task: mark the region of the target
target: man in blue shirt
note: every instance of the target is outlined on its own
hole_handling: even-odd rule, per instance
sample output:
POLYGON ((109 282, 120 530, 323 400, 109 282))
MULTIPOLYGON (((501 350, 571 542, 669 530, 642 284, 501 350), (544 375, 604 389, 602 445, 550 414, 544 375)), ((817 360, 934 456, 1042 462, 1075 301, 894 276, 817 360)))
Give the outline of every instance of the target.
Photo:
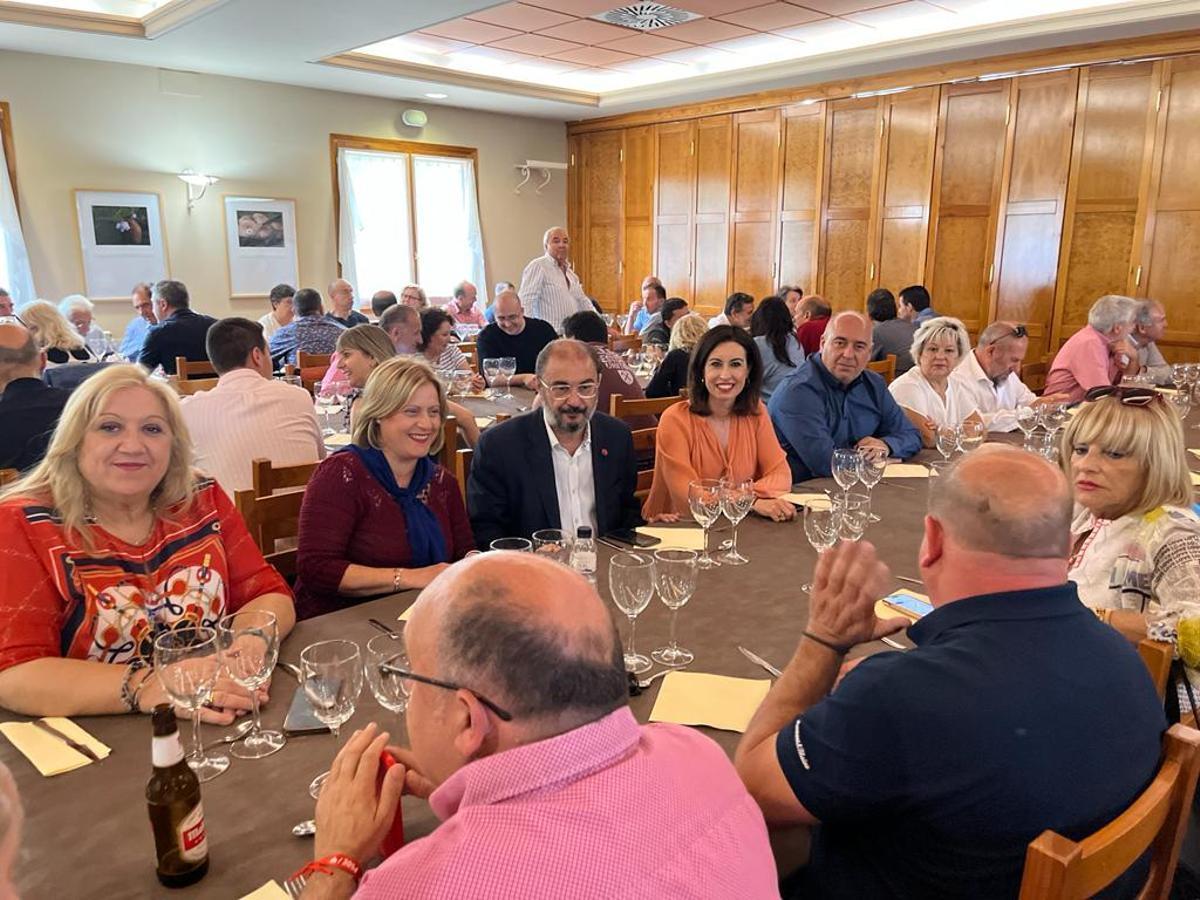
POLYGON ((156 282, 153 291, 154 310, 158 323, 149 329, 137 359, 138 363, 152 372, 160 365, 166 375, 176 375, 176 362, 180 356, 191 362, 207 361, 206 336, 208 328, 216 322, 215 318, 194 312, 190 307, 190 296, 183 282, 167 279, 156 282))
POLYGON ((889 393, 882 377, 865 369, 872 350, 871 321, 861 312, 841 312, 832 317, 822 337, 820 353, 811 356, 773 392, 767 407, 781 445, 786 452, 794 481, 830 476, 833 449, 855 447, 880 456, 910 457, 921 449, 921 436, 889 393))
POLYGON ((121 356, 129 360, 137 360, 150 327, 158 323, 154 312, 151 294, 152 289, 149 284, 142 282, 133 286, 131 298, 135 315, 126 328, 119 350, 121 356))
POLYGON ((331 354, 335 351, 337 339, 346 329, 331 318, 324 316, 322 298, 317 290, 310 288, 303 288, 294 295, 295 319, 275 332, 269 340, 269 351, 275 367, 288 363, 296 364, 299 351, 311 354, 331 354))
POLYGON ((937 317, 938 313, 931 307, 931 297, 929 291, 922 285, 911 285, 902 289, 899 294, 898 313, 898 318, 909 321, 918 326, 930 319, 937 317))
MULTIPOLYGON (((818 559, 806 628, 794 656, 752 719, 734 758, 739 771, 770 825, 816 825, 809 864, 785 884, 785 896, 828 897, 1012 898, 1018 894, 1027 844, 1048 828, 1077 841, 1119 815, 1144 789, 1157 771, 1165 722, 1161 701, 1133 645, 1081 604, 1067 574, 1072 506, 1069 484, 1056 466, 1015 448, 993 444, 978 449, 933 482, 918 564, 933 610, 908 628, 915 650, 869 655, 836 681, 846 652, 901 627, 907 620, 877 619, 873 605, 894 583, 870 544, 844 542, 818 559)), ((1145 859, 1118 878, 1117 889, 1141 886, 1145 859)))

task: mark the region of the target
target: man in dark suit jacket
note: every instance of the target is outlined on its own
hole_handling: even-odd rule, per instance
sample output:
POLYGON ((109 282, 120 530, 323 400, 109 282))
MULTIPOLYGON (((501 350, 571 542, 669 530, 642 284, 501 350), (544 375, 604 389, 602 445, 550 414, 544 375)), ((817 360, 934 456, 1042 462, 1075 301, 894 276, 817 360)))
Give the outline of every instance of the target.
POLYGON ((5 425, 0 432, 0 468, 29 469, 41 460, 69 395, 68 391, 47 386, 40 377, 44 362, 44 353, 39 350, 33 337, 25 327, 16 323, 0 323, 0 420, 5 425))
POLYGON ((155 311, 159 324, 150 328, 144 342, 137 362, 152 371, 160 364, 167 375, 176 374, 176 358, 182 356, 191 361, 207 361, 206 338, 208 328, 217 320, 212 317, 196 313, 190 309, 188 291, 181 281, 163 280, 156 283, 153 293, 155 311))
POLYGON ((639 505, 636 499, 636 460, 629 427, 619 420, 595 411, 601 369, 593 349, 578 341, 562 338, 547 345, 538 356, 536 370, 542 407, 486 430, 477 446, 468 481, 467 506, 477 545, 484 550, 496 537, 529 536, 536 530, 559 527, 573 537, 580 526, 590 526, 596 536, 640 524, 639 505))

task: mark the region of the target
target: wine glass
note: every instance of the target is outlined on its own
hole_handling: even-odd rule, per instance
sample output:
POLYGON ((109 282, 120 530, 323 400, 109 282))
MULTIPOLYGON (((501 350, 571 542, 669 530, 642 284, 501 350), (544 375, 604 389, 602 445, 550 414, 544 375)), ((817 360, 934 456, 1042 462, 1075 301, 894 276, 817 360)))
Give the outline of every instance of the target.
POLYGON ((251 730, 242 740, 234 743, 231 748, 232 755, 241 758, 254 759, 267 756, 280 750, 286 742, 285 734, 276 730, 265 731, 261 727, 258 690, 271 679, 278 658, 279 642, 276 614, 263 610, 246 610, 221 618, 217 627, 224 668, 233 680, 250 691, 252 705, 253 723, 251 730))
POLYGON ((228 756, 206 752, 201 739, 201 708, 210 701, 221 671, 221 657, 218 637, 214 628, 189 624, 179 626, 158 636, 155 640, 153 653, 156 672, 167 694, 176 705, 188 711, 193 723, 192 751, 186 759, 200 782, 212 780, 228 769, 230 761, 228 756))
POLYGON ((833 498, 840 514, 840 536, 849 540, 856 542, 862 538, 870 518, 870 496, 863 493, 848 493, 833 498))
POLYGON ((1171 406, 1179 416, 1181 421, 1185 420, 1191 411, 1192 401, 1190 390, 1181 390, 1177 393, 1169 395, 1167 398, 1171 406))
MULTIPOLYGON (((302 685, 317 719, 329 727, 337 744, 341 725, 352 717, 363 682, 363 668, 361 651, 356 643, 344 640, 328 640, 311 644, 302 651, 300 661, 302 685)), ((329 773, 325 772, 315 778, 310 785, 309 794, 316 799, 329 773)))
POLYGON ((960 437, 960 430, 955 425, 942 425, 937 428, 935 444, 938 451, 947 461, 959 447, 960 437))
POLYGON ((624 333, 630 317, 627 313, 617 314, 616 319, 617 325, 620 331, 624 333))
POLYGON ((671 610, 668 646, 652 651, 652 658, 665 666, 674 667, 686 666, 694 660, 694 654, 678 646, 676 639, 676 619, 679 608, 686 604, 696 589, 699 568, 697 551, 680 549, 666 549, 654 551, 655 582, 661 601, 671 610))
POLYGON ((1042 408, 1042 424, 1046 431, 1052 436, 1056 434, 1065 424, 1069 418, 1069 414, 1066 407, 1062 404, 1051 404, 1042 408))
POLYGON ((338 381, 333 384, 334 404, 330 409, 330 414, 341 417, 334 422, 335 431, 340 433, 349 431, 350 418, 349 413, 351 395, 355 389, 346 381, 338 381))
POLYGON ((753 481, 747 480, 738 482, 722 480, 720 503, 722 511, 733 526, 731 545, 728 551, 718 558, 722 564, 735 565, 743 565, 749 562, 747 558, 738 553, 737 546, 738 525, 748 514, 756 499, 753 481))
POLYGON ((495 385, 500 374, 500 360, 497 358, 488 358, 481 361, 481 368, 488 388, 486 393, 490 399, 495 399, 498 395, 498 389, 495 385))
POLYGON ((515 399, 511 393, 511 378, 515 375, 517 367, 517 361, 515 357, 502 357, 500 360, 499 373, 505 380, 505 389, 503 394, 496 399, 509 400, 515 399))
POLYGON ((1171 365, 1171 380, 1173 385, 1176 390, 1181 390, 1188 383, 1188 369, 1187 364, 1181 363, 1176 363, 1171 365))
POLYGON ((703 529, 703 552, 699 558, 699 567, 706 569, 719 566, 719 562, 708 554, 708 531, 721 514, 722 507, 721 498, 721 482, 717 479, 701 479, 689 483, 689 507, 693 516, 703 529))
POLYGON ((972 418, 963 421, 959 427, 963 452, 969 452, 979 447, 984 441, 986 434, 986 428, 981 420, 972 418))
POLYGON ((366 648, 366 677, 372 693, 382 707, 398 715, 405 713, 411 691, 411 682, 393 672, 391 668, 409 670, 410 666, 403 634, 399 632, 395 634, 378 634, 368 642, 366 648))
MULTIPOLYGON (((887 458, 864 450, 859 452, 859 479, 866 488, 868 497, 870 496, 873 489, 883 477, 888 464, 887 458)), ((881 521, 879 516, 871 512, 869 521, 874 522, 881 521)))
POLYGON ((1039 410, 1035 407, 1026 405, 1016 409, 1016 424, 1024 435, 1023 448, 1028 451, 1031 447, 1030 440, 1032 433, 1036 430, 1039 420, 1039 410))
POLYGON ((605 313, 600 315, 607 328, 612 328, 615 322, 615 318, 613 314, 605 313))
POLYGON ((337 433, 330 423, 330 411, 337 401, 332 385, 323 387, 318 382, 314 387, 314 401, 318 414, 323 422, 321 434, 325 437, 329 437, 337 433))
POLYGON ((536 531, 531 535, 533 552, 540 555, 565 565, 569 565, 571 545, 571 540, 563 530, 550 528, 536 531))
POLYGON ((533 544, 528 538, 514 537, 504 537, 495 539, 489 543, 489 550, 496 551, 532 552, 533 548, 533 544))
POLYGON ((833 451, 831 464, 832 474, 838 485, 846 492, 858 481, 858 465, 859 453, 856 448, 840 448, 833 451))
MULTIPOLYGON (((804 527, 807 540, 818 554, 834 546, 839 539, 840 523, 840 509, 831 498, 823 501, 814 498, 805 504, 804 513, 804 527)), ((814 585, 810 582, 802 586, 801 590, 806 593, 811 593, 814 585)))
POLYGON ((630 620, 629 642, 623 655, 625 667, 628 671, 639 674, 652 668, 650 658, 636 652, 635 643, 636 617, 646 609, 654 593, 655 581, 654 575, 655 561, 651 555, 629 552, 619 552, 611 558, 609 566, 609 588, 614 603, 630 620))

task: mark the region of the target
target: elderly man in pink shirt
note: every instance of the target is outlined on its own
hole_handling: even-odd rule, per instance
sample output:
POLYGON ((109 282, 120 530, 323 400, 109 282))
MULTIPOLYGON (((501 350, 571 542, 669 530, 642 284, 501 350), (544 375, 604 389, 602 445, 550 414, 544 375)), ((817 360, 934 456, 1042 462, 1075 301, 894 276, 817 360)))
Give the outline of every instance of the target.
POLYGON ((1092 387, 1116 384, 1137 359, 1137 353, 1127 339, 1132 328, 1137 309, 1137 301, 1124 296, 1106 295, 1097 300, 1088 311, 1088 324, 1064 343, 1055 357, 1045 382, 1045 394, 1066 394, 1068 402, 1080 401, 1092 387))
POLYGON ((398 759, 376 791, 378 760, 388 738, 372 725, 355 733, 337 757, 317 805, 315 856, 345 855, 309 876, 304 898, 518 898, 533 900, 568 897, 778 898, 775 867, 762 815, 719 746, 693 729, 667 724, 638 725, 629 708, 621 645, 609 613, 592 586, 572 570, 532 554, 490 553, 463 560, 443 573, 420 595, 406 630, 413 686, 407 714, 412 751, 389 748, 398 759), (355 893, 354 868, 374 853, 393 818, 402 788, 427 798, 442 824, 430 835, 405 845, 364 878, 355 893))
POLYGON ((457 325, 471 325, 481 328, 486 326, 487 322, 482 311, 476 307, 477 291, 475 285, 468 281, 463 281, 454 288, 452 300, 444 307, 457 325))

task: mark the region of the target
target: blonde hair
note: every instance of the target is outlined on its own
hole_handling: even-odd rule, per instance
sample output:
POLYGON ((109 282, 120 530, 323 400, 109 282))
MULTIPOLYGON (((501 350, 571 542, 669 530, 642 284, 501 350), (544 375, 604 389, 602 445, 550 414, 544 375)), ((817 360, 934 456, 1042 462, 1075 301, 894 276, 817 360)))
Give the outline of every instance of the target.
POLYGON ((406 284, 401 292, 401 295, 411 289, 416 291, 420 298, 421 308, 427 308, 429 304, 426 292, 420 285, 414 284, 406 284))
POLYGON ((947 316, 941 316, 927 320, 918 327, 914 334, 910 352, 913 360, 919 360, 921 354, 927 344, 947 333, 953 336, 958 352, 959 359, 963 359, 970 350, 969 336, 966 328, 962 321, 956 318, 947 316))
POLYGON ((1107 396, 1097 400, 1083 403, 1064 430, 1060 450, 1061 466, 1071 481, 1072 448, 1078 444, 1098 444, 1105 450, 1129 455, 1141 464, 1141 491, 1125 514, 1144 514, 1162 506, 1191 507, 1193 493, 1186 453, 1183 428, 1178 416, 1159 395, 1143 407, 1124 405, 1117 396, 1107 396))
POLYGON ((85 343, 84 339, 59 310, 52 304, 44 300, 37 300, 26 305, 18 311, 19 317, 34 334, 40 349, 44 350, 52 348, 67 350, 82 348, 85 343))
MULTIPOLYGON (((394 356, 379 364, 369 375, 362 394, 354 407, 355 420, 352 425, 352 441, 357 447, 381 449, 379 423, 409 402, 417 390, 425 384, 432 384, 436 389, 440 411, 441 423, 444 424, 448 414, 446 396, 443 386, 427 363, 412 357, 394 356)), ((430 447, 431 455, 441 450, 444 434, 440 427, 430 447)))
POLYGON ((349 328, 339 335, 336 344, 337 352, 343 352, 348 349, 353 349, 369 357, 378 364, 396 355, 395 347, 385 331, 377 325, 363 324, 349 328))
POLYGON ((707 323, 703 317, 696 313, 689 313, 674 323, 670 331, 670 337, 668 345, 669 350, 682 349, 691 350, 708 329, 707 323))
POLYGON ((151 505, 158 517, 182 504, 185 509, 195 496, 194 453, 176 394, 164 382, 151 379, 145 369, 135 364, 108 366, 87 379, 73 391, 64 408, 43 460, 25 476, 0 492, 0 502, 16 497, 36 499, 56 509, 68 534, 75 533, 90 547, 90 530, 85 527, 90 509, 90 492, 79 466, 79 452, 86 436, 114 394, 127 388, 142 388, 149 391, 160 401, 171 436, 170 458, 163 478, 150 494, 151 505))

